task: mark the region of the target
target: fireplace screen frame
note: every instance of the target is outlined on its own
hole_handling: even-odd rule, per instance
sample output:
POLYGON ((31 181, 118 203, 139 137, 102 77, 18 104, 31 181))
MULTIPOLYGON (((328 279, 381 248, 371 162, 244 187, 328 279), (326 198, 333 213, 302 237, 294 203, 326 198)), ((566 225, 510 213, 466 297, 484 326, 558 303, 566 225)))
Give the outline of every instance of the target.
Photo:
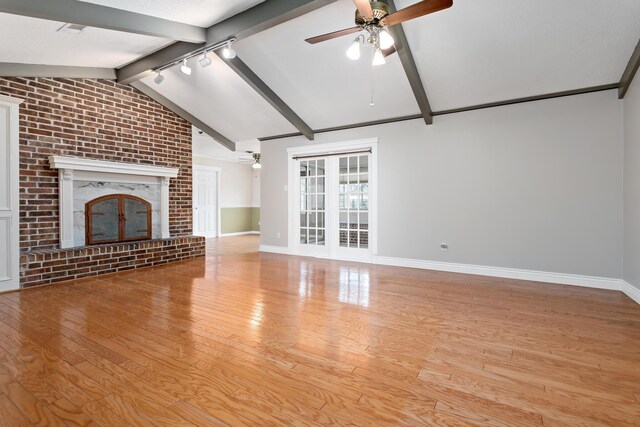
POLYGON ((137 241, 148 240, 152 239, 152 208, 151 203, 139 197, 127 194, 110 194, 93 199, 85 204, 85 240, 87 246, 137 241), (93 231, 93 209, 96 204, 112 199, 118 201, 118 239, 104 240, 95 241, 93 231), (142 236, 138 235, 134 237, 126 238, 125 233, 126 218, 125 211, 125 201, 127 199, 142 203, 146 208, 147 223, 146 234, 142 236))

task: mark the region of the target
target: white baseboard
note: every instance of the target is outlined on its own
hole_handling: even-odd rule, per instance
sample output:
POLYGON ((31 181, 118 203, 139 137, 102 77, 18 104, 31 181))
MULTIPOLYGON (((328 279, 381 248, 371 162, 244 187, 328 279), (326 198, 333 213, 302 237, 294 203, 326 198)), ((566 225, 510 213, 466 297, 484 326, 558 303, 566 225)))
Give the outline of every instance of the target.
POLYGON ((265 245, 260 245, 260 252, 264 252, 280 254, 290 255, 290 252, 288 247, 284 247, 265 245))
POLYGON ((201 234, 194 234, 194 236, 209 238, 217 237, 215 233, 205 233, 201 234))
POLYGON ((220 237, 228 237, 232 236, 249 235, 258 235, 261 233, 257 231, 248 231, 246 232, 242 232, 228 233, 220 234, 219 238, 220 237))
POLYGON ((614 290, 621 290, 621 280, 617 279, 589 276, 528 270, 509 268, 472 265, 453 263, 418 260, 399 258, 376 256, 374 260, 376 264, 405 267, 450 272, 486 276, 532 281, 603 289, 614 290))
POLYGON ((640 304, 640 290, 629 283, 625 281, 621 281, 622 283, 621 290, 628 296, 637 303, 640 304))
MULTIPOLYGON (((602 289, 622 291, 640 305, 640 290, 620 279, 550 272, 508 268, 431 261, 379 256, 374 256, 373 264, 422 269, 448 272, 504 278, 530 281, 602 289)), ((261 245, 259 251, 279 254, 292 255, 288 247, 261 245)))

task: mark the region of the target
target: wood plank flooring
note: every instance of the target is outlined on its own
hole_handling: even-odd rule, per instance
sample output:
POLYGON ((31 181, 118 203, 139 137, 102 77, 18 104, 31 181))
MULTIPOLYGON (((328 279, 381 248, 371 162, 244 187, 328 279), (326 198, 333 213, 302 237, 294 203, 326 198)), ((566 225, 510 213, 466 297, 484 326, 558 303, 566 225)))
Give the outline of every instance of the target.
POLYGON ((640 307, 618 292, 398 268, 300 258, 254 252, 231 254, 224 255, 0 295, 0 425, 87 426, 337 425, 538 426, 640 426, 640 307))
POLYGON ((247 234, 249 235, 229 236, 218 238, 207 238, 206 249, 207 256, 215 256, 233 254, 256 252, 259 251, 260 241, 260 236, 253 234, 247 234))

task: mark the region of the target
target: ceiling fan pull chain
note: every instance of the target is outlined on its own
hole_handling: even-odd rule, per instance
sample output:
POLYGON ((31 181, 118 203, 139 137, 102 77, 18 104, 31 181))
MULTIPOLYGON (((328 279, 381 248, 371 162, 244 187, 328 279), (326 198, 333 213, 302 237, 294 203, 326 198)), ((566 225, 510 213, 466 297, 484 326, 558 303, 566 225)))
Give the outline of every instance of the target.
POLYGON ((370 65, 371 71, 371 92, 370 107, 374 108, 375 104, 375 87, 374 68, 375 68, 372 64, 370 65))

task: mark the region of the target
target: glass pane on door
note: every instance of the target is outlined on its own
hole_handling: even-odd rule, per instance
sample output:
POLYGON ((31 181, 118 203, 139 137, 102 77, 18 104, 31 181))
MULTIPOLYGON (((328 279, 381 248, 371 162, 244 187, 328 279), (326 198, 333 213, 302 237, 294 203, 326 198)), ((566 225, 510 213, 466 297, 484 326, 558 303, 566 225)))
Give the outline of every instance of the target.
POLYGON ((369 182, 368 178, 369 166, 369 155, 354 155, 339 158, 339 231, 339 243, 340 247, 357 248, 368 248, 369 201, 369 182))
POLYGON ((124 234, 123 238, 126 240, 147 238, 150 236, 149 211, 149 207, 140 201, 130 198, 124 197, 124 214, 126 219, 124 225, 124 234))
POLYGON ((305 245, 320 246, 325 246, 325 180, 326 176, 325 159, 301 161, 299 170, 300 178, 300 243, 305 245))
POLYGON ((95 203, 91 209, 91 214, 90 239, 86 242, 90 244, 119 241, 119 200, 116 196, 102 201, 95 203))

